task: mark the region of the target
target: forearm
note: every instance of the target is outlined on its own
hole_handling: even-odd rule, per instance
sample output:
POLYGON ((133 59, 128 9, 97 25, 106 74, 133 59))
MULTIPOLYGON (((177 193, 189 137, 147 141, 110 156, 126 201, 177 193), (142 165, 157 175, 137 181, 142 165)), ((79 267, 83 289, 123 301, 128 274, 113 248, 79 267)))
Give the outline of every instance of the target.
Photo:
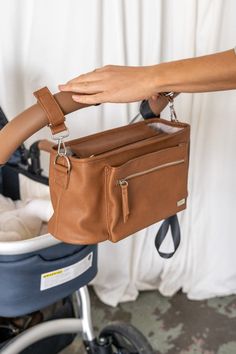
POLYGON ((155 78, 156 92, 168 92, 172 91, 177 92, 203 92, 225 90, 236 89, 236 56, 234 50, 232 49, 227 51, 205 56, 169 62, 159 64, 154 67, 156 73, 155 78))
POLYGON ((234 50, 230 50, 220 53, 199 57, 164 63, 156 65, 143 67, 116 66, 111 65, 100 68, 86 74, 81 75, 71 80, 67 83, 59 86, 61 91, 66 91, 73 92, 72 98, 77 102, 85 104, 93 104, 109 102, 114 102, 119 103, 140 101, 146 99, 157 96, 161 92, 202 92, 223 90, 236 89, 236 56, 234 50))

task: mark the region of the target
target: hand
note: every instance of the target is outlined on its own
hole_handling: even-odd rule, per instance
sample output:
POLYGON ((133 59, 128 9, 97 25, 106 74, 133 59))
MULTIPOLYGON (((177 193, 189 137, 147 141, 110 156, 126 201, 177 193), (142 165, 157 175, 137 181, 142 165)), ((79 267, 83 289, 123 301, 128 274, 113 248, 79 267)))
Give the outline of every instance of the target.
POLYGON ((161 99, 161 95, 160 97, 158 93, 157 95, 150 97, 148 101, 149 103, 149 105, 152 111, 155 115, 159 115, 160 113, 159 106, 159 102, 161 99))
POLYGON ((118 66, 108 65, 89 73, 81 75, 68 82, 67 84, 59 85, 59 89, 62 91, 71 91, 79 94, 74 94, 72 97, 74 101, 86 104, 95 104, 107 102, 122 103, 140 101, 156 95, 158 91, 155 86, 156 77, 155 66, 138 67, 118 66))
MULTIPOLYGON (((153 96, 148 100, 149 104, 150 107, 152 111, 155 115, 159 115, 162 112, 169 102, 168 98, 160 94, 153 96)), ((175 93, 173 97, 175 98, 175 97, 179 95, 179 93, 175 93)))

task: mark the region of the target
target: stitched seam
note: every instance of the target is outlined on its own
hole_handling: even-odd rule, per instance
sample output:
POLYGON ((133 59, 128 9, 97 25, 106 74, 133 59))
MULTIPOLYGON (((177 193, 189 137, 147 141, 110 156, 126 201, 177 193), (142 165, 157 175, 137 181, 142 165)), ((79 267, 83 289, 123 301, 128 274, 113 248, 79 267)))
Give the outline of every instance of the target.
POLYGON ((50 123, 52 124, 55 126, 57 126, 64 123, 65 118, 62 112, 58 106, 56 102, 54 102, 54 100, 49 93, 44 93, 43 95, 39 95, 38 98, 39 98, 39 102, 47 114, 48 118, 50 119, 50 123), (40 99, 44 99, 42 98, 45 97, 48 96, 50 100, 56 109, 57 110, 56 114, 60 115, 61 119, 63 116, 63 120, 60 119, 60 120, 57 119, 54 124, 53 123, 51 119, 51 118, 56 116, 54 114, 52 115, 45 104, 44 105, 44 101, 40 99))
POLYGON ((43 98, 44 97, 48 96, 50 99, 51 102, 51 98, 49 94, 47 93, 46 93, 40 97, 40 102, 47 114, 50 119, 52 118, 52 115, 49 110, 46 104, 44 103, 43 98))
POLYGON ((110 241, 112 240, 111 233, 109 225, 109 210, 108 193, 108 177, 109 171, 107 165, 105 168, 105 197, 106 213, 106 222, 108 234, 108 238, 110 241))

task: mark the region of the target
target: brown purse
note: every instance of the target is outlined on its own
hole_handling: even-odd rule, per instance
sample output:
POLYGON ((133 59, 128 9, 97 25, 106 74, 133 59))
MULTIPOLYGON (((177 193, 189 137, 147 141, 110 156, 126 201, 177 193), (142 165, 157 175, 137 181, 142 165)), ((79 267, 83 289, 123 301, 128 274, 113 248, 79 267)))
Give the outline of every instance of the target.
MULTIPOLYGON (((172 105, 174 99, 170 99, 172 115, 172 121, 157 118, 153 118, 134 124, 106 131, 83 138, 64 143, 64 137, 68 135, 64 115, 87 106, 72 101, 72 93, 58 93, 52 96, 48 89, 44 88, 35 93, 38 103, 27 109, 12 120, 0 130, 0 167, 5 164, 20 144, 37 131, 49 123, 54 139, 59 140, 57 145, 46 144, 46 150, 50 150, 51 155, 50 172, 49 180, 54 213, 49 223, 49 231, 56 237, 66 242, 84 244, 97 243, 108 239, 115 242, 127 236, 160 220, 165 219, 156 235, 155 244, 160 255, 165 258, 171 257, 177 249, 180 242, 180 229, 176 213, 186 208, 190 128, 188 124, 177 122, 172 105), (169 253, 160 252, 161 245, 170 227, 174 245, 174 251, 169 253)), ((144 106, 142 110, 148 118, 156 116, 144 106)), ((160 104, 160 112, 166 105, 166 96, 158 100, 160 104)))
POLYGON ((64 138, 69 135, 65 122, 64 115, 55 99, 46 87, 34 93, 39 103, 45 112, 49 121, 53 136, 59 142, 51 150, 49 184, 54 213, 49 222, 48 229, 51 234, 64 242, 76 244, 93 244, 107 240, 116 242, 144 228, 166 218, 156 237, 156 246, 161 256, 168 258, 172 256, 178 247, 180 239, 180 230, 176 213, 186 208, 189 155, 190 125, 184 123, 180 123, 173 117, 172 121, 156 118, 105 131, 64 143, 64 138), (174 252, 168 253, 163 253, 159 250, 170 226, 175 248, 174 252))

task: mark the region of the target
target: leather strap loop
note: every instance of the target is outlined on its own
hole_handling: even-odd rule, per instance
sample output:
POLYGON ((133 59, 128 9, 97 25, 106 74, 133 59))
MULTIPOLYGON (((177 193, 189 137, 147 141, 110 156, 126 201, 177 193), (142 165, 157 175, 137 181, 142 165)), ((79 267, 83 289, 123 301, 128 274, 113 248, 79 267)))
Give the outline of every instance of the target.
POLYGON ((38 102, 45 112, 48 118, 49 122, 49 126, 51 130, 53 135, 55 135, 67 130, 67 128, 64 122, 65 122, 65 118, 63 113, 60 107, 47 87, 45 87, 35 92, 34 93, 35 98, 36 96, 38 102))
POLYGON ((155 245, 158 252, 161 257, 166 259, 170 258, 174 255, 178 248, 180 243, 181 236, 180 227, 177 215, 176 214, 172 216, 171 216, 164 221, 161 226, 158 232, 157 233, 155 240, 155 245), (171 233, 174 245, 174 251, 169 253, 165 253, 160 251, 160 249, 161 245, 165 238, 169 229, 169 226, 171 229, 171 233))

